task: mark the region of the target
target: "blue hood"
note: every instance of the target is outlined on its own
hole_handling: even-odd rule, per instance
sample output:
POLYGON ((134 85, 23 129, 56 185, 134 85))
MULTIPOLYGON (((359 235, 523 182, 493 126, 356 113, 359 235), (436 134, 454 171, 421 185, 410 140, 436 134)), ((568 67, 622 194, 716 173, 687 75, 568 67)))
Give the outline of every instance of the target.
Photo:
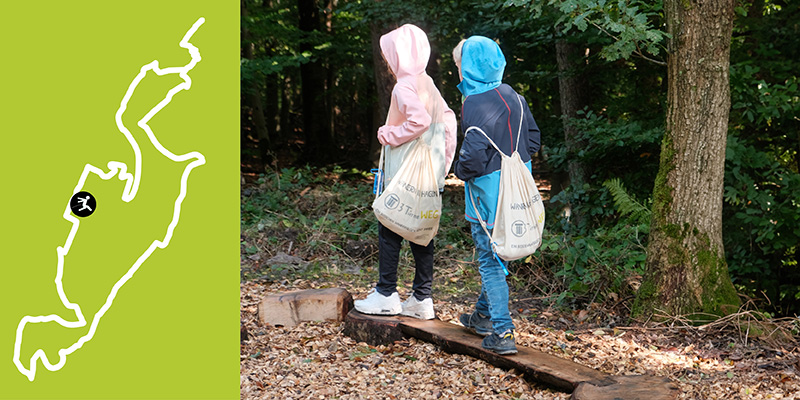
POLYGON ((462 48, 461 57, 461 68, 463 80, 457 86, 461 93, 466 96, 483 93, 498 87, 502 82, 502 78, 506 64, 505 58, 498 44, 489 38, 481 36, 472 36, 465 41, 462 48))

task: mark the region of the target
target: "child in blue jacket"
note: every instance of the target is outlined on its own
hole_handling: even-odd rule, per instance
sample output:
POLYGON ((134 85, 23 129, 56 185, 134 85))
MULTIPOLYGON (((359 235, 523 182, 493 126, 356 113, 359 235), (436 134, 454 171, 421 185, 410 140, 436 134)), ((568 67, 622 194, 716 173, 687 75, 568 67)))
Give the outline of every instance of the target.
POLYGON ((481 36, 472 36, 458 45, 453 53, 461 78, 458 88, 465 97, 462 108, 461 126, 465 135, 459 155, 455 163, 455 175, 465 182, 465 217, 469 221, 478 256, 482 286, 474 313, 460 315, 460 321, 464 326, 485 337, 482 343, 483 347, 501 354, 513 354, 517 352, 513 331, 514 327, 509 310, 509 291, 505 276, 506 266, 493 256, 489 237, 481 226, 479 219, 483 220, 491 232, 494 223, 499 191, 501 156, 484 135, 474 130, 466 133, 467 129, 474 126, 481 128, 506 155, 510 155, 516 149, 527 168, 531 169, 531 156, 540 150, 540 131, 529 109, 527 101, 518 94, 508 85, 501 82, 506 63, 503 53, 496 42, 481 36), (518 129, 522 117, 522 129, 518 129))

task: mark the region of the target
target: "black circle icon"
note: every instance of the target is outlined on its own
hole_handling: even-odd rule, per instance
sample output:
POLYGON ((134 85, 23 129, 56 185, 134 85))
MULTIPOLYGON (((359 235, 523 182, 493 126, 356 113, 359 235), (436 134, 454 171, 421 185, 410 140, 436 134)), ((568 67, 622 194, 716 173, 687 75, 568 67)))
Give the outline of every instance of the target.
POLYGON ((90 193, 85 191, 81 191, 73 195, 70 200, 70 208, 73 214, 81 218, 90 216, 95 211, 96 207, 96 199, 90 193))

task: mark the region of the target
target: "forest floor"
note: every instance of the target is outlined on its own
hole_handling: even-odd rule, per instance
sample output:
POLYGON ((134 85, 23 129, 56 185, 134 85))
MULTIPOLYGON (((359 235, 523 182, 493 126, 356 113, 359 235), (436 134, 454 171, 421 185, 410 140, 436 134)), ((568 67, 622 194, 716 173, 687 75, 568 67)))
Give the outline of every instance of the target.
MULTIPOLYGON (((241 284, 241 320, 249 336, 241 344, 241 399, 568 399, 570 394, 557 391, 528 380, 516 371, 504 371, 474 357, 445 353, 435 345, 411 338, 388 346, 372 346, 357 342, 342 334, 342 323, 326 322, 306 322, 292 328, 263 325, 258 321, 257 305, 264 296, 293 290, 329 287, 344 287, 356 298, 363 298, 369 288, 346 277, 321 276, 317 278, 275 281, 250 281, 241 284)), ((649 327, 639 324, 622 324, 610 329, 606 325, 608 310, 592 308, 573 314, 535 306, 535 301, 515 299, 512 293, 512 306, 518 346, 525 346, 615 375, 647 374, 667 377, 680 388, 679 399, 800 399, 800 348, 776 348, 758 340, 746 340, 732 325, 705 330, 696 327, 664 325, 649 327)), ((460 295, 446 295, 439 284, 434 303, 438 318, 446 322, 457 321, 459 313, 471 312, 472 300, 460 295)), ((401 287, 402 298, 409 289, 401 287)))
MULTIPOLYGON (((306 322, 291 328, 261 324, 258 317, 258 304, 265 296, 294 290, 337 287, 347 289, 356 300, 364 297, 377 278, 376 240, 370 223, 368 199, 350 197, 345 187, 317 186, 294 170, 283 172, 296 178, 249 184, 243 189, 241 319, 244 334, 241 343, 241 399, 568 399, 571 395, 541 385, 514 370, 502 370, 478 359, 444 352, 435 345, 411 338, 386 346, 370 346, 343 335, 341 322, 306 322), (368 231, 356 236, 350 228, 368 231), (304 216, 295 215, 289 206, 296 208, 304 216)), ((694 326, 680 317, 662 317, 660 322, 632 320, 628 314, 629 298, 590 302, 574 308, 556 307, 549 294, 531 290, 532 286, 511 282, 511 306, 518 346, 525 346, 615 375, 647 374, 666 377, 679 387, 681 399, 800 399, 800 349, 797 337, 791 335, 796 320, 764 320, 747 310, 703 326, 694 326)), ((452 239, 463 234, 463 228, 440 231, 435 264, 434 304, 438 319, 457 324, 459 313, 471 312, 480 286, 476 265, 469 253, 471 240, 452 239)), ((398 274, 400 298, 408 296, 413 275, 413 258, 405 245, 398 274)))

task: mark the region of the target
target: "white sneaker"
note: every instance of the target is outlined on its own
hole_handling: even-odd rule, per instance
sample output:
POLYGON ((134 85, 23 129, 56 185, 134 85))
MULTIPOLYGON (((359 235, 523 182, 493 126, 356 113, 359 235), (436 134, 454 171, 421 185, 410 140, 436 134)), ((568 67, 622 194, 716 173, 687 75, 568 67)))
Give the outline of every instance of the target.
POLYGON ((358 300, 354 301, 354 308, 361 313, 375 315, 398 315, 402 310, 402 305, 398 294, 396 291, 389 296, 382 295, 373 288, 364 300, 358 300))
POLYGON ((427 298, 422 301, 417 300, 412 293, 407 300, 402 303, 402 308, 401 315, 409 316, 425 320, 435 319, 435 314, 433 306, 432 298, 427 298))

